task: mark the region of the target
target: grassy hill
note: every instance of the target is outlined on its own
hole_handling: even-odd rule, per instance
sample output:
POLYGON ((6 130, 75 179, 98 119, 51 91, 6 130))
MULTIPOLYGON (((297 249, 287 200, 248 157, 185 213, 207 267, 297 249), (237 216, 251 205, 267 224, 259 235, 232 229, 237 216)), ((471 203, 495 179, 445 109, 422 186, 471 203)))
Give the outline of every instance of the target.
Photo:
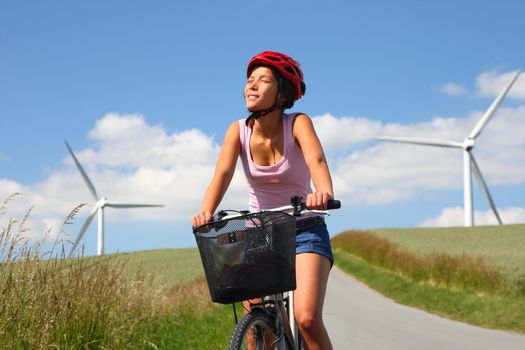
POLYGON ((376 229, 365 231, 347 231, 341 233, 332 239, 337 265, 373 288, 400 303, 417 307, 450 318, 486 327, 511 330, 525 333, 525 255, 522 251, 525 246, 525 225, 486 226, 479 227, 376 229))
MULTIPOLYGON (((399 302, 417 307, 437 314, 470 323, 492 328, 507 329, 525 333, 525 254, 521 253, 525 246, 525 224, 514 225, 440 228, 412 228, 372 229, 364 232, 347 231, 333 238, 332 242, 336 255, 336 264, 377 290, 399 302), (375 252, 377 260, 372 259, 361 251, 357 252, 343 246, 344 237, 364 233, 367 238, 357 244, 375 252), (411 271, 404 270, 403 264, 408 265, 411 271), (384 241, 370 240, 370 236, 384 241), (396 266, 391 265, 395 259, 396 266)), ((198 250, 194 249, 150 251, 125 254, 131 270, 141 265, 144 270, 161 276, 166 282, 178 283, 204 277, 198 250)))
POLYGON ((121 253, 114 257, 126 261, 128 268, 128 275, 131 279, 138 271, 158 277, 160 281, 169 286, 179 284, 190 282, 204 277, 204 271, 202 267, 200 256, 197 248, 187 248, 183 249, 169 249, 141 251, 130 253, 121 253))
MULTIPOLYGON (((492 266, 504 273, 507 277, 518 278, 525 275, 525 224, 514 225, 467 227, 433 228, 391 228, 371 229, 366 232, 385 239, 397 245, 402 249, 415 254, 424 255, 435 253, 443 253, 451 255, 466 255, 472 257, 482 257, 492 266)), ((117 255, 128 262, 129 273, 133 274, 138 270, 157 275, 167 284, 183 283, 204 277, 204 273, 197 248, 188 248, 184 249, 171 249, 142 251, 131 253, 122 253, 117 255)))
MULTIPOLYGON (((197 248, 154 250, 95 257, 41 260, 42 253, 12 235, 12 226, 7 226, 0 237, 0 287, 0 303, 3 307, 0 317, 0 349, 27 348, 81 348, 206 349, 225 348, 234 325, 231 306, 211 304, 197 248)), ((524 270, 525 224, 488 227, 424 229, 379 229, 363 232, 347 231, 332 239, 337 265, 384 294, 400 302, 445 316, 482 326, 513 330, 525 333, 525 279, 524 270)))
POLYGON ((465 254, 473 257, 478 256, 485 258, 490 264, 499 269, 508 276, 516 277, 525 275, 525 224, 517 224, 513 225, 489 226, 469 227, 433 228, 378 229, 369 230, 376 235, 399 245, 403 249, 419 254, 444 253, 455 255, 465 254))

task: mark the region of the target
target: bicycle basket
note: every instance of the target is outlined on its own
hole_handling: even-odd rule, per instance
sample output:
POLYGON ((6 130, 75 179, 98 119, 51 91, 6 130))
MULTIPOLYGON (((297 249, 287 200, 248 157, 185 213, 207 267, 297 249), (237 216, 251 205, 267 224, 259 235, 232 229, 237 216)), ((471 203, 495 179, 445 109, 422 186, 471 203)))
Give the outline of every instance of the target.
POLYGON ((295 218, 283 212, 258 212, 220 221, 214 222, 198 227, 193 231, 197 242, 212 301, 225 304, 231 303, 295 289, 296 285, 295 276, 295 218))

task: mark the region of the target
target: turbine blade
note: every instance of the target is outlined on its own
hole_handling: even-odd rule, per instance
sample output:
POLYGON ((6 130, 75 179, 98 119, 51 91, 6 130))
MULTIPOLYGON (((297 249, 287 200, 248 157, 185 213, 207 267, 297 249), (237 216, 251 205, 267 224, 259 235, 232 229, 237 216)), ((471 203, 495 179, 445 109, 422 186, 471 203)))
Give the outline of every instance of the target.
POLYGON ((133 204, 115 203, 107 203, 106 205, 107 207, 118 208, 134 208, 153 207, 164 207, 164 205, 156 204, 133 204))
POLYGON ((97 212, 99 208, 98 206, 95 206, 89 215, 86 219, 80 230, 76 240, 68 256, 69 257, 71 257, 77 247, 89 225, 93 219, 97 212))
POLYGON ((518 70, 518 71, 514 77, 507 86, 493 102, 482 117, 475 126, 469 136, 469 138, 473 139, 477 138, 483 129, 492 117, 495 112, 520 74, 522 70, 518 70))
POLYGON ((497 220, 501 226, 502 222, 502 221, 492 198, 489 191, 485 181, 484 180, 478 165, 475 159, 471 153, 469 152, 473 172, 476 178, 481 190, 495 215, 497 220))
POLYGON ((377 140, 396 142, 401 143, 405 143, 421 145, 426 145, 442 147, 459 148, 463 148, 463 143, 459 142, 442 140, 431 139, 427 139, 411 138, 398 137, 379 136, 373 138, 377 140))
POLYGON ((68 149, 75 163, 83 178, 89 189, 95 200, 95 201, 99 200, 99 198, 97 194, 94 186, 84 170, 77 159, 72 150, 66 140, 65 142, 66 146, 68 149))

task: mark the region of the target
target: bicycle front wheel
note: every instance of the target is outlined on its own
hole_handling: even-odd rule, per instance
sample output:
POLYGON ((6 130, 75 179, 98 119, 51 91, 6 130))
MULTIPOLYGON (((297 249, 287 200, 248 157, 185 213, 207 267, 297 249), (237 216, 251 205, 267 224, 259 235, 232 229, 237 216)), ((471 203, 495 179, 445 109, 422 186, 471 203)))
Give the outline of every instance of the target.
POLYGON ((246 314, 238 323, 233 332, 230 343, 229 350, 239 350, 252 349, 256 350, 279 349, 290 349, 287 345, 287 343, 283 334, 276 334, 273 326, 274 320, 272 316, 258 309, 253 309, 250 313, 246 314))

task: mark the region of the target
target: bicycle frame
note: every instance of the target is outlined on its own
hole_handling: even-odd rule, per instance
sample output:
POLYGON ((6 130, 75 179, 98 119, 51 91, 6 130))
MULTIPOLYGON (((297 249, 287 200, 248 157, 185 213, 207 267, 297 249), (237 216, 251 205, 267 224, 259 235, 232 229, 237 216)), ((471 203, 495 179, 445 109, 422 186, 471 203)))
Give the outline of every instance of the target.
MULTIPOLYGON (((299 341, 297 325, 293 313, 293 291, 287 291, 289 292, 275 294, 263 297, 262 304, 256 304, 252 306, 249 312, 258 307, 264 312, 270 314, 274 317, 274 326, 282 332, 282 337, 286 337, 285 342, 286 340, 293 350, 299 349, 299 341), (275 307, 274 312, 268 310, 275 307), (287 308, 285 304, 285 299, 287 299, 287 308), (283 296, 287 293, 286 297, 283 296)), ((289 349, 281 343, 282 345, 279 349, 289 349)))
POLYGON ((294 292, 289 290, 288 295, 288 321, 291 331, 293 341, 295 349, 299 349, 300 345, 299 335, 299 331, 298 326, 295 320, 294 313, 294 292))

